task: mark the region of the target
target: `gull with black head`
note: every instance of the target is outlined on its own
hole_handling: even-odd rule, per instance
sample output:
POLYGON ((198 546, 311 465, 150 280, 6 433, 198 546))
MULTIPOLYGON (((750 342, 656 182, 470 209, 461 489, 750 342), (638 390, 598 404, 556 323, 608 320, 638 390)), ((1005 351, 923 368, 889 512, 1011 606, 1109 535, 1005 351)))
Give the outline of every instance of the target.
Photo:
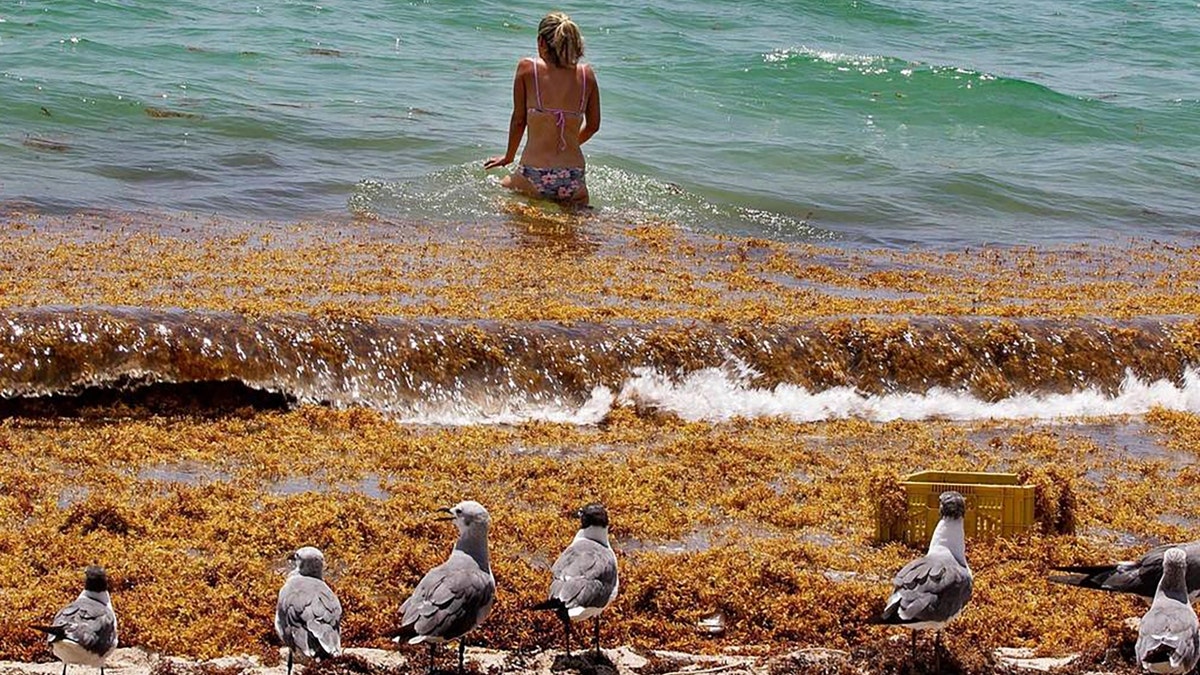
POLYGON ((103 675, 105 662, 118 645, 117 622, 110 595, 107 576, 103 568, 93 565, 86 568, 84 589, 76 599, 57 613, 49 626, 36 625, 30 627, 47 634, 47 639, 55 656, 63 662, 63 675, 67 673, 68 664, 85 665, 98 667, 103 675))
POLYGON ((275 629, 283 644, 288 647, 287 674, 291 674, 294 655, 297 651, 307 659, 335 657, 341 652, 340 624, 343 608, 336 595, 324 580, 324 556, 318 548, 304 547, 292 554, 290 561, 295 565, 279 593, 275 617, 275 629))
POLYGON ((1200 596, 1200 540, 1181 544, 1168 544, 1153 547, 1136 560, 1111 563, 1054 567, 1055 571, 1065 573, 1049 577, 1052 582, 1108 592, 1134 594, 1148 600, 1154 599, 1163 573, 1163 562, 1165 553, 1172 548, 1178 548, 1184 552, 1186 559, 1186 585, 1190 601, 1195 602, 1200 596))
POLYGON ((940 494, 939 505, 940 520, 931 537, 927 554, 905 565, 893 579, 894 589, 881 616, 872 623, 907 626, 912 630, 912 650, 915 658, 916 630, 933 630, 935 634, 935 668, 940 671, 940 631, 962 611, 971 596, 973 577, 965 556, 965 537, 963 520, 966 512, 965 499, 959 492, 947 491, 940 494))
POLYGON ((433 673, 434 647, 455 639, 459 640, 458 660, 460 673, 464 670, 465 647, 464 636, 479 625, 489 614, 495 597, 495 581, 490 567, 487 538, 490 516, 483 506, 473 501, 464 501, 451 508, 441 510, 449 515, 440 520, 453 520, 459 532, 459 537, 448 559, 428 572, 419 582, 411 595, 401 606, 401 632, 394 641, 429 645, 429 672, 433 673))
POLYGON ((592 503, 579 510, 580 526, 572 542, 561 554, 552 567, 552 579, 548 599, 533 608, 540 610, 552 610, 563 623, 566 637, 566 656, 571 657, 571 623, 594 618, 594 649, 596 654, 600 654, 600 615, 616 598, 619 586, 617 561, 608 539, 608 513, 602 504, 592 503))

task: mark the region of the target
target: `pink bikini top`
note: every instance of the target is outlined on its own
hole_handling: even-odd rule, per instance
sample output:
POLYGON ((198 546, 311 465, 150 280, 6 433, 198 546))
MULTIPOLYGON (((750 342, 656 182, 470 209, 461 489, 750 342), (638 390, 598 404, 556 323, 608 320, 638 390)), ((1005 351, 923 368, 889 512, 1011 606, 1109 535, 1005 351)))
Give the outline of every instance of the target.
POLYGON ((586 77, 582 66, 577 64, 576 69, 580 76, 581 90, 580 106, 578 111, 569 110, 558 108, 547 108, 543 106, 540 94, 540 85, 538 81, 537 58, 533 58, 535 92, 537 107, 528 108, 528 112, 538 112, 554 115, 556 124, 560 133, 560 142, 558 150, 562 151, 566 148, 565 131, 566 117, 570 116, 582 118, 584 114, 587 93, 586 84, 586 77))

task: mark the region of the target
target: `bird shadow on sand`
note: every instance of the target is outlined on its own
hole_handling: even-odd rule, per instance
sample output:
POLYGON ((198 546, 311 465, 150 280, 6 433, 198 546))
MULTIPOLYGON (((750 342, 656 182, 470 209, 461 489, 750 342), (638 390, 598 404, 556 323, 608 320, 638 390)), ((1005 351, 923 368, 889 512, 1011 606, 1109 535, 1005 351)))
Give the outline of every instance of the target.
POLYGON ((602 652, 598 654, 593 651, 587 651, 570 655, 562 654, 556 655, 551 666, 551 672, 576 672, 582 675, 617 675, 617 668, 610 658, 602 652))
POLYGON ((346 654, 309 663, 306 668, 302 671, 302 675, 408 675, 410 670, 407 666, 389 666, 373 663, 359 656, 346 654))

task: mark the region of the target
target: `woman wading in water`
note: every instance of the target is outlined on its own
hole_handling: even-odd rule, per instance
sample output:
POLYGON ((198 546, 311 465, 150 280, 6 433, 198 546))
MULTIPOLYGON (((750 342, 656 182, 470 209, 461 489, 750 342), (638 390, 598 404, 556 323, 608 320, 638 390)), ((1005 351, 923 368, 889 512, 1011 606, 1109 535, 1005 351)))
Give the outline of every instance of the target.
POLYGON ((502 185, 530 196, 578 206, 588 205, 588 192, 585 179, 585 160, 580 147, 599 130, 601 118, 598 86, 592 67, 578 63, 585 49, 578 26, 565 14, 556 12, 543 17, 538 28, 538 56, 519 61, 513 85, 513 110, 510 121, 506 155, 487 159, 484 169, 506 166, 513 161, 527 128, 528 134, 520 161, 514 172, 502 179, 502 185))

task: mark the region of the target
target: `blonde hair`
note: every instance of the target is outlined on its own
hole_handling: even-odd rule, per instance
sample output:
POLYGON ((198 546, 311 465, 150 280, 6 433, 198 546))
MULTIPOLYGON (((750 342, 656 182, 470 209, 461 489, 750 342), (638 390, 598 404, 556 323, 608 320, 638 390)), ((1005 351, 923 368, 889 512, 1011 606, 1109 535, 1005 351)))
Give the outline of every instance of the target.
POLYGON ((560 12, 552 12, 544 17, 538 25, 538 39, 545 43, 547 59, 552 65, 560 67, 574 67, 583 55, 584 51, 584 43, 580 30, 567 14, 560 12))

